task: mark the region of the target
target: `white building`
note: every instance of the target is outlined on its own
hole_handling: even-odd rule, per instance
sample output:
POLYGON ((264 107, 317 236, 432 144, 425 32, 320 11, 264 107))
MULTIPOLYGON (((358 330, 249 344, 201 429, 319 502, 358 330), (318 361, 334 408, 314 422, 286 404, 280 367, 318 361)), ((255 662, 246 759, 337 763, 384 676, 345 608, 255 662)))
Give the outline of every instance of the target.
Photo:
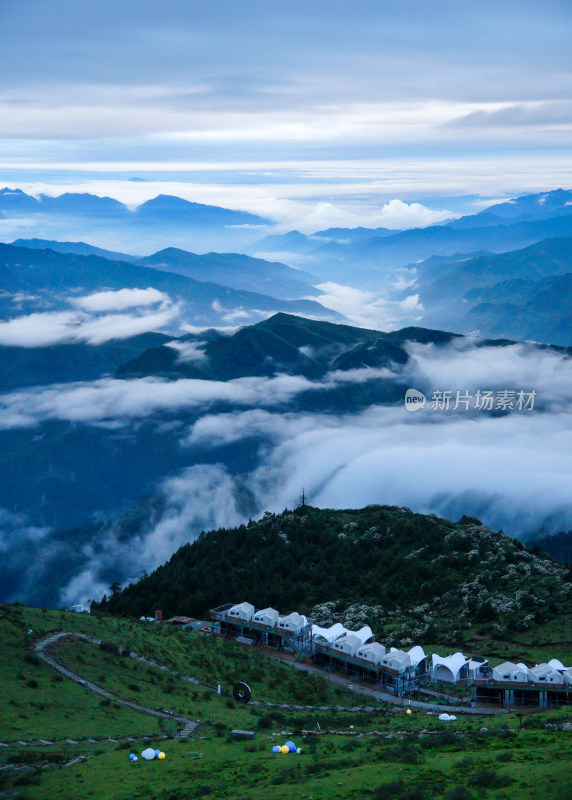
POLYGON ((398 650, 395 648, 391 648, 390 652, 384 655, 381 661, 381 665, 397 671, 399 673, 406 671, 411 665, 411 659, 409 654, 403 651, 398 650))
POLYGON ((533 679, 531 671, 527 666, 521 663, 517 664, 510 662, 504 662, 493 669, 493 680, 499 682, 515 682, 526 683, 532 681, 533 679))
POLYGON ((364 645, 358 650, 357 655, 358 657, 371 662, 373 664, 377 665, 382 663, 382 659, 386 654, 386 648, 382 645, 376 642, 371 642, 371 643, 364 645))
POLYGON ((422 647, 418 645, 411 648, 408 652, 412 666, 417 669, 427 657, 422 647))
POLYGON ((572 667, 565 667, 562 662, 558 659, 551 659, 547 665, 560 672, 566 672, 572 669, 572 667))
POLYGON ((279 612, 270 607, 257 611, 252 618, 252 622, 270 627, 275 627, 279 618, 279 612))
POLYGON ((470 658, 468 665, 469 676, 472 680, 488 678, 491 673, 491 669, 488 660, 481 657, 470 658))
POLYGON ((362 648, 363 643, 360 637, 353 633, 346 634, 334 642, 333 646, 334 650, 349 656, 355 655, 361 646, 362 648))
POLYGON ((90 607, 82 604, 75 604, 70 607, 69 610, 78 613, 90 613, 90 607))
POLYGON ((339 651, 347 655, 353 656, 362 646, 373 639, 373 632, 369 626, 365 626, 357 631, 345 631, 340 637, 335 640, 333 645, 334 649, 339 651))
POLYGON ((565 680, 562 674, 548 664, 544 663, 534 666, 530 671, 533 676, 533 681, 550 683, 560 685, 564 684, 565 680))
POLYGON ((296 612, 294 612, 286 616, 279 617, 277 628, 293 634, 299 634, 308 624, 307 617, 296 612))
POLYGON ((441 657, 437 654, 432 654, 432 676, 433 680, 451 683, 455 683, 468 676, 468 668, 469 660, 461 652, 457 652, 447 657, 441 657))
POLYGON ((559 672, 562 676, 564 684, 572 684, 572 667, 565 667, 562 662, 558 659, 552 659, 548 662, 548 666, 559 672))
POLYGON ((328 628, 326 627, 321 627, 315 624, 312 625, 312 635, 317 644, 323 643, 327 644, 331 644, 342 635, 350 633, 351 632, 340 623, 336 623, 328 628))
POLYGON ((231 607, 227 612, 227 616, 239 622, 249 622, 253 616, 255 609, 253 605, 246 602, 244 602, 231 607))

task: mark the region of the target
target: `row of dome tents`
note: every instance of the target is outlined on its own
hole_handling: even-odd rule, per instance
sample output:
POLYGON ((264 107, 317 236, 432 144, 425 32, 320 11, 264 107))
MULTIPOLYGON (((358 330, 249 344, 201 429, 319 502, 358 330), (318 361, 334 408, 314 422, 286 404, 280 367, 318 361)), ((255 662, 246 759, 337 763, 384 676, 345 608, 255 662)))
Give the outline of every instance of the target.
MULTIPOLYGON (((395 676, 407 676, 408 683, 412 677, 427 673, 427 656, 419 645, 406 652, 393 648, 389 649, 374 640, 372 629, 367 625, 357 630, 350 630, 340 623, 325 627, 309 623, 306 617, 295 612, 282 617, 276 609, 266 608, 256 611, 252 604, 245 602, 234 605, 230 604, 211 610, 211 618, 222 623, 225 627, 229 625, 240 634, 240 641, 255 641, 245 638, 254 632, 262 630, 283 637, 287 647, 292 645, 294 637, 303 638, 306 644, 305 655, 322 656, 329 660, 331 665, 361 668, 365 676, 375 680, 375 674, 379 680, 381 672, 391 673, 395 676)), ((403 688, 403 681, 390 680, 386 683, 394 689, 403 688)))
POLYGON ((515 682, 527 684, 537 684, 544 683, 556 685, 568 685, 572 686, 572 667, 566 667, 557 659, 553 659, 547 663, 539 664, 531 668, 522 663, 505 662, 492 669, 492 679, 496 682, 515 682))
POLYGON ((432 654, 431 673, 432 680, 448 683, 467 683, 471 682, 477 678, 487 678, 490 672, 489 662, 485 659, 481 657, 475 657, 471 658, 467 657, 461 652, 457 652, 449 656, 442 657, 435 653, 432 654))
POLYGON ((283 616, 274 608, 266 608, 256 611, 252 604, 245 602, 236 605, 228 604, 210 612, 214 620, 223 620, 241 632, 250 629, 261 629, 282 637, 288 648, 296 637, 305 641, 304 654, 313 656, 337 668, 362 668, 360 675, 370 680, 381 680, 382 684, 400 694, 413 688, 412 681, 427 680, 464 685, 475 684, 488 685, 492 682, 502 686, 508 682, 525 683, 537 689, 544 683, 560 686, 572 685, 572 667, 566 668, 558 659, 530 668, 523 664, 505 663, 493 668, 485 658, 478 656, 468 657, 459 651, 443 658, 434 652, 430 660, 421 646, 417 645, 406 652, 393 647, 389 649, 374 640, 373 632, 368 625, 353 631, 338 622, 328 627, 311 624, 305 616, 296 612, 283 616))
POLYGON ((273 629, 275 628, 296 635, 301 633, 308 625, 308 621, 306 617, 295 612, 285 616, 280 616, 279 612, 272 608, 267 608, 256 612, 254 606, 248 602, 244 602, 230 607, 226 613, 228 617, 235 620, 240 623, 245 624, 251 622, 273 629))

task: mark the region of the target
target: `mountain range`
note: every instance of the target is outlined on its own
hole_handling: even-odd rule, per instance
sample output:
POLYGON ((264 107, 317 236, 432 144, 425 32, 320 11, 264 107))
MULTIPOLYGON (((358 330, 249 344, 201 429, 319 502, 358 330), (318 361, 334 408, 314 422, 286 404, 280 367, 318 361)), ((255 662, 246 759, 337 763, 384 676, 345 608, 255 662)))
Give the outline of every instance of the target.
MULTIPOLYGON (((5 598, 55 603, 75 586, 97 586, 111 575, 128 578, 127 563, 147 568, 203 529, 236 525, 268 508, 283 508, 303 485, 320 502, 339 503, 349 489, 367 502, 403 502, 453 518, 465 512, 528 536, 566 528, 569 509, 558 490, 566 462, 559 450, 566 428, 554 439, 554 429, 566 421, 550 410, 569 404, 565 378, 571 355, 572 236, 553 235, 571 224, 569 193, 560 190, 492 207, 470 219, 405 232, 329 229, 307 238, 292 231, 288 245, 313 246, 306 270, 240 252, 195 253, 172 245, 145 257, 81 241, 38 238, 0 247, 0 548, 5 555, 0 575, 5 598), (527 457, 550 446, 550 458, 539 457, 532 490, 526 475, 505 485, 499 474, 492 490, 488 478, 500 468, 485 445, 502 440, 513 461, 505 468, 518 471, 521 455, 511 451, 518 411, 494 410, 431 414, 430 397, 438 390, 503 390, 536 390, 537 404, 519 438, 527 457), (384 289, 383 301, 404 314, 402 324, 356 326, 319 303, 321 280, 333 281, 343 277, 350 310, 375 308, 378 295, 367 290, 367 280, 384 289), (403 398, 410 387, 427 397, 424 414, 405 414, 403 398), (531 505, 534 492, 544 492, 549 470, 551 502, 531 505), (478 465, 471 481, 461 466, 468 452, 478 465), (408 477, 414 463, 423 465, 422 479, 408 477), (516 250, 510 242, 539 236, 516 250), (439 242, 449 242, 450 252, 441 255, 439 242), (410 262, 414 249, 428 257, 410 262)), ((77 204, 110 228, 123 226, 121 203, 84 197, 77 204)), ((23 214, 45 201, 16 192, 1 194, 0 207, 23 214)), ((177 219, 177 204, 160 201, 141 213, 177 219)), ((46 216, 66 215, 75 201, 64 195, 46 216)))
MULTIPOLYGON (((300 299, 296 300, 281 299, 260 293, 231 288, 211 282, 199 281, 181 274, 123 261, 115 261, 95 255, 79 255, 0 244, 0 315, 10 318, 27 314, 57 310, 69 307, 71 298, 96 292, 154 288, 169 297, 173 303, 181 303, 181 312, 189 323, 198 326, 229 324, 236 320, 244 321, 259 318, 279 309, 334 319, 340 315, 326 309, 313 300, 300 299)), ((295 275, 296 271, 280 265, 273 265, 274 273, 295 275)), ((247 257, 238 257, 239 262, 248 261, 247 257)))
POLYGON ((139 265, 183 275, 199 281, 216 283, 235 289, 260 293, 286 299, 305 298, 310 294, 318 295, 317 291, 312 288, 318 279, 307 273, 278 262, 273 262, 237 253, 210 253, 199 255, 175 248, 169 248, 137 261, 139 265))
POLYGON ((482 212, 445 223, 403 231, 394 231, 371 229, 369 237, 363 235, 361 228, 359 238, 328 236, 328 230, 307 237, 297 232, 263 238, 250 247, 249 252, 263 252, 267 258, 272 252, 298 254, 304 257, 304 263, 309 270, 324 279, 378 289, 397 269, 409 267, 432 256, 450 256, 456 254, 472 254, 478 251, 505 252, 522 248, 544 239, 572 235, 572 192, 559 189, 493 205, 482 212))
POLYGON ((572 330, 569 311, 572 301, 572 237, 543 240, 524 249, 496 255, 485 255, 440 263, 438 258, 419 264, 416 269, 416 279, 401 296, 416 292, 424 309, 422 323, 432 326, 447 325, 451 330, 478 335, 537 341, 567 346, 572 342, 572 330))
POLYGON ((70 214, 113 221, 119 220, 138 225, 160 225, 175 226, 181 224, 199 227, 239 225, 267 225, 272 223, 268 220, 249 213, 192 202, 176 196, 160 195, 142 203, 133 210, 116 199, 89 194, 66 193, 56 196, 41 194, 36 197, 29 195, 18 189, 0 189, 0 215, 5 219, 32 214, 56 216, 70 214))
POLYGON ((232 249, 260 237, 261 233, 271 230, 273 222, 255 214, 193 202, 172 195, 160 195, 145 201, 134 208, 112 198, 85 193, 66 193, 56 196, 41 194, 36 197, 27 194, 20 189, 0 188, 0 217, 3 221, 3 231, 13 231, 16 237, 23 227, 39 239, 68 241, 72 236, 95 240, 100 247, 114 251, 148 252, 176 244, 185 247, 195 249, 232 249))
POLYGON ((214 332, 177 338, 151 334, 99 345, 74 344, 43 348, 0 348, 0 368, 5 392, 29 388, 30 395, 19 395, 25 407, 46 392, 65 408, 66 386, 73 397, 76 392, 109 391, 103 378, 126 394, 130 381, 134 391, 146 393, 154 388, 141 381, 171 381, 175 392, 184 384, 191 398, 205 386, 214 398, 199 404, 182 402, 136 418, 118 416, 118 423, 83 422, 70 424, 69 418, 47 417, 31 430, 28 425, 0 427, 0 466, 6 479, 0 483, 0 509, 24 510, 34 524, 62 527, 85 524, 94 513, 105 517, 142 500, 165 476, 197 463, 223 461, 231 472, 248 471, 258 462, 258 444, 254 441, 238 449, 180 445, 181 431, 213 410, 234 412, 245 405, 216 385, 226 382, 286 375, 310 381, 283 401, 262 400, 291 411, 349 413, 376 403, 395 404, 402 399, 406 384, 392 365, 403 366, 408 360, 407 341, 431 342, 444 347, 455 335, 421 329, 407 329, 390 334, 279 313, 258 324, 244 327, 230 337, 214 332), (348 382, 315 383, 330 374, 348 374, 348 382), (349 379, 355 369, 371 370, 358 381, 349 379), (385 366, 387 374, 375 372, 385 366), (183 383, 193 378, 196 384, 183 383), (115 370, 115 380, 108 375, 115 370))
POLYGON ((93 255, 115 261, 124 261, 131 262, 138 261, 139 257, 124 253, 106 250, 84 242, 63 242, 54 240, 31 238, 33 239, 18 239, 10 243, 14 246, 42 250, 51 250, 56 252, 67 253, 84 256, 93 255))
POLYGON ((143 258, 137 256, 105 250, 84 242, 60 242, 53 240, 29 239, 19 239, 11 243, 13 246, 86 256, 93 255, 113 261, 124 261, 166 272, 171 272, 203 282, 217 283, 229 288, 259 293, 285 299, 306 298, 310 293, 318 294, 312 287, 320 280, 310 274, 278 262, 269 261, 238 253, 214 253, 198 254, 175 248, 168 248, 143 258))

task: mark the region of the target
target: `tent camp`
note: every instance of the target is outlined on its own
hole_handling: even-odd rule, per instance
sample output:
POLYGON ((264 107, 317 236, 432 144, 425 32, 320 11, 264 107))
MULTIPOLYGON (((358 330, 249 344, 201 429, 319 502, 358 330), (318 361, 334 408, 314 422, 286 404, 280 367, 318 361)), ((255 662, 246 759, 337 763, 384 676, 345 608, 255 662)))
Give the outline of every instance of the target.
POLYGON ((531 682, 533 679, 531 671, 527 666, 521 663, 517 664, 510 662, 504 662, 493 669, 493 680, 498 682, 509 681, 513 681, 523 683, 531 682))
POLYGON ((329 627, 321 627, 315 624, 312 625, 312 635, 317 644, 325 643, 329 644, 333 643, 336 639, 345 634, 350 633, 351 632, 340 623, 336 623, 329 627))
POLYGON ((347 655, 353 656, 364 644, 373 639, 373 633, 368 625, 357 631, 347 631, 334 642, 334 649, 347 655))
POLYGON ((371 662, 376 665, 381 664, 383 658, 386 654, 386 648, 382 645, 376 642, 371 642, 371 643, 364 645, 358 650, 357 655, 358 657, 371 662))
POLYGON ((233 606, 226 612, 228 616, 237 620, 238 621, 246 622, 250 621, 255 611, 255 609, 253 605, 247 602, 244 602, 233 606))
POLYGON ((279 618, 279 612, 271 607, 269 607, 258 611, 252 616, 252 622, 274 628, 279 618))
POLYGON ((432 656, 432 676, 433 680, 451 683, 455 683, 464 678, 468 677, 468 666, 469 660, 461 652, 457 652, 444 658, 434 653, 432 656))
POLYGON ((283 630, 295 634, 299 634, 308 624, 307 618, 303 615, 293 611, 290 615, 279 617, 278 627, 283 630))

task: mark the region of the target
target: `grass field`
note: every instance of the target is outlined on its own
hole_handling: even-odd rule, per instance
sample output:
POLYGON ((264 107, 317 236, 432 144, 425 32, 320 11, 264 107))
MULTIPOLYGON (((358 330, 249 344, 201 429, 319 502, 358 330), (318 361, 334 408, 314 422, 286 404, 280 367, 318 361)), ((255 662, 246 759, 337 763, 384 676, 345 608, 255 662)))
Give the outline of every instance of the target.
POLYGON ((514 714, 481 718, 459 716, 456 722, 445 723, 425 711, 383 704, 373 713, 275 709, 239 705, 229 698, 179 680, 158 669, 84 641, 66 638, 52 652, 66 665, 117 694, 157 708, 165 708, 201 722, 193 739, 161 739, 158 720, 98 697, 29 655, 27 629, 33 629, 33 639, 56 629, 82 632, 114 645, 125 646, 185 674, 229 688, 237 678, 249 682, 257 700, 300 705, 356 705, 358 696, 235 645, 207 636, 176 631, 165 626, 10 606, 0 608, 0 665, 3 691, 0 700, 0 741, 43 738, 54 742, 53 746, 26 745, 0 749, 0 766, 12 763, 24 769, 0 770, 0 791, 31 800, 133 800, 178 800, 207 796, 232 800, 363 798, 405 800, 500 798, 515 800, 550 800, 572 796, 572 707, 518 717, 514 714), (143 738, 166 753, 165 761, 129 761, 129 752, 139 755, 146 745, 143 738), (103 741, 68 744, 61 740, 134 735, 137 743, 103 741), (270 748, 292 738, 303 752, 274 756, 270 748), (253 741, 236 741, 229 736, 233 727, 256 731, 253 741), (84 757, 68 767, 60 764, 84 757), (52 762, 52 768, 34 768, 52 762))
POLYGON ((285 800, 303 797, 322 798, 394 797, 399 799, 492 797, 544 800, 569 796, 572 789, 572 745, 569 734, 538 728, 518 730, 513 724, 489 726, 489 733, 481 733, 482 720, 478 726, 461 723, 457 729, 419 738, 419 730, 427 730, 426 715, 414 713, 407 727, 414 732, 404 736, 401 716, 392 715, 386 729, 395 732, 393 740, 365 734, 355 736, 327 735, 312 738, 290 735, 302 749, 302 754, 275 755, 270 752, 273 743, 283 743, 286 737, 275 732, 258 732, 253 742, 229 741, 225 734, 206 725, 201 735, 190 741, 172 740, 159 744, 166 754, 164 761, 130 763, 127 749, 103 748, 83 751, 93 756, 83 763, 28 777, 35 782, 18 786, 20 796, 39 800, 64 797, 109 800, 129 800, 140 797, 149 800, 172 800, 204 796, 259 799, 279 796, 285 800))

